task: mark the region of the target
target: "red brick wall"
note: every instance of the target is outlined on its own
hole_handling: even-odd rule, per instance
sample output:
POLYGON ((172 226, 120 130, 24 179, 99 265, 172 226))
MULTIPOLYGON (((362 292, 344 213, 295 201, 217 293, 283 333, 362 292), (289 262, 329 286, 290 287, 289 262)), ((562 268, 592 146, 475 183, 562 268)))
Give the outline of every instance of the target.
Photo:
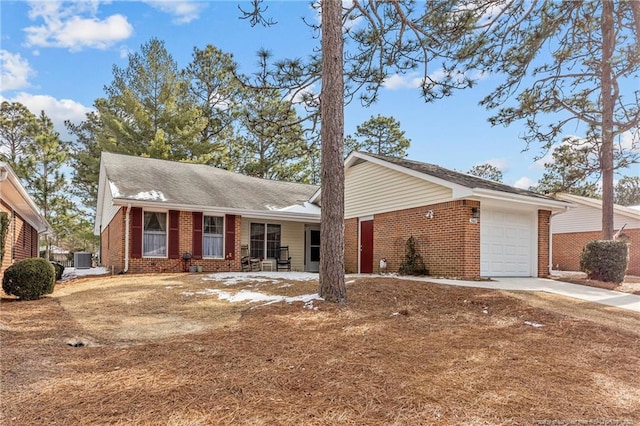
POLYGON ((345 246, 344 250, 345 272, 348 273, 358 273, 358 255, 359 249, 358 242, 359 222, 357 218, 353 218, 345 220, 344 232, 345 232, 344 242, 345 246))
POLYGON ((539 210, 537 219, 538 221, 538 263, 537 261, 538 269, 538 277, 547 277, 549 274, 549 261, 550 255, 549 251, 550 221, 551 211, 543 210, 539 210))
MULTIPOLYGON (((192 253, 192 212, 181 211, 179 215, 179 259, 157 258, 143 258, 133 259, 129 252, 129 273, 165 272, 183 272, 184 265, 181 255, 186 252, 192 253)), ((124 248, 125 244, 124 237, 126 208, 122 207, 106 229, 101 232, 102 265, 109 268, 113 267, 114 271, 118 272, 124 269, 124 248)), ((204 272, 228 271, 240 271, 240 237, 241 217, 237 215, 235 223, 235 258, 230 261, 223 259, 204 259, 192 260, 190 264, 194 266, 202 266, 204 272)))
POLYGON ((5 269, 13 263, 20 260, 38 256, 38 232, 19 215, 14 213, 10 206, 3 202, 0 205, 0 211, 8 213, 9 223, 9 227, 6 239, 5 248, 5 252, 3 260, 0 266, 0 280, 5 269))
POLYGON ((124 236, 126 207, 122 207, 116 214, 107 227, 101 231, 101 265, 110 269, 116 274, 124 269, 124 251, 125 241, 124 236))
MULTIPOLYGON (((387 272, 397 272, 404 258, 406 241, 412 235, 416 240, 418 249, 430 274, 454 277, 474 278, 480 276, 480 223, 472 224, 468 221, 472 216, 471 208, 481 206, 478 201, 461 200, 399 211, 374 215, 374 271, 378 272, 380 258, 387 258, 387 272), (426 217, 427 210, 432 210, 435 214, 431 220, 426 217)), ((357 271, 357 255, 358 227, 356 219, 350 219, 345 222, 345 265, 348 273, 357 271)))
MULTIPOLYGON (((580 258, 583 248, 588 242, 603 238, 600 231, 593 232, 588 232, 566 233, 554 234, 552 240, 552 262, 555 269, 575 271, 580 270, 580 258)), ((629 262, 627 272, 628 275, 633 275, 640 276, 640 229, 625 229, 623 233, 629 237, 629 262)))

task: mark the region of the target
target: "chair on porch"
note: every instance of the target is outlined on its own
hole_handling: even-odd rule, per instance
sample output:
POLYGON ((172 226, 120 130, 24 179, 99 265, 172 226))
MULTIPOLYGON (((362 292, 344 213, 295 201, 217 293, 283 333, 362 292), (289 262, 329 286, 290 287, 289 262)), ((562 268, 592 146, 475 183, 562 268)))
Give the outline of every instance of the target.
POLYGON ((260 259, 256 258, 251 258, 249 255, 249 250, 248 245, 241 245, 241 267, 243 272, 254 271, 261 271, 260 264, 260 259))
POLYGON ((276 271, 284 270, 291 271, 291 258, 289 255, 289 250, 288 246, 280 246, 277 252, 276 263, 276 271))

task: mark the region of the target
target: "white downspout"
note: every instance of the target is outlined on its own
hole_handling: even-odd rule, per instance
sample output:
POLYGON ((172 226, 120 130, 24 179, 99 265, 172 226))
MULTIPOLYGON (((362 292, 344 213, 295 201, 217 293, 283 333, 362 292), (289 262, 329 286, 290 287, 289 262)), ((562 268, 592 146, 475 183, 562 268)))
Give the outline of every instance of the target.
POLYGON ((125 247, 124 268, 123 272, 125 273, 128 272, 129 266, 129 256, 130 224, 130 216, 131 204, 128 204, 125 216, 125 247))

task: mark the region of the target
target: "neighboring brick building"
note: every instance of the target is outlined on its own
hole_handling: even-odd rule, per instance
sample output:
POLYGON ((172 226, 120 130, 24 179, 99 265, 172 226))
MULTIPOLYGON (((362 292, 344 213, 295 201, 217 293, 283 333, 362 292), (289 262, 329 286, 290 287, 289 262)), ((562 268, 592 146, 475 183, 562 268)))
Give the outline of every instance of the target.
POLYGON ((306 201, 318 190, 316 186, 254 178, 200 164, 182 163, 107 153, 103 153, 101 159, 97 213, 94 231, 100 238, 100 264, 116 272, 176 272, 184 270, 185 266, 199 266, 206 272, 241 270, 241 256, 248 255, 254 258, 262 258, 261 267, 276 269, 274 261, 279 246, 288 246, 292 270, 317 271, 319 266, 319 247, 315 243, 319 237, 320 208, 306 201), (192 257, 188 262, 182 261, 186 253, 192 257))
POLYGON ((569 204, 542 195, 428 164, 392 157, 354 152, 345 161, 345 268, 348 273, 362 273, 379 272, 380 259, 386 259, 388 272, 397 272, 404 258, 406 241, 411 235, 416 239, 418 248, 431 275, 468 278, 491 276, 547 276, 549 271, 549 223, 551 212, 563 212, 569 204))
MULTIPOLYGON (((552 236, 552 264, 554 269, 569 271, 580 271, 580 258, 583 248, 588 242, 602 238, 602 200, 595 199, 566 194, 558 194, 556 198, 572 203, 575 208, 570 209, 567 213, 553 217, 551 222, 552 236)), ((640 211, 631 208, 618 205, 614 205, 614 230, 619 230, 624 226, 623 234, 629 244, 629 262, 627 270, 627 274, 640 276, 640 211)))
POLYGON ((5 215, 8 220, 8 226, 6 232, 4 254, 0 263, 0 280, 3 275, 5 269, 15 262, 27 258, 39 256, 39 235, 47 231, 49 226, 32 199, 21 184, 15 173, 8 164, 0 161, 0 214, 5 215))

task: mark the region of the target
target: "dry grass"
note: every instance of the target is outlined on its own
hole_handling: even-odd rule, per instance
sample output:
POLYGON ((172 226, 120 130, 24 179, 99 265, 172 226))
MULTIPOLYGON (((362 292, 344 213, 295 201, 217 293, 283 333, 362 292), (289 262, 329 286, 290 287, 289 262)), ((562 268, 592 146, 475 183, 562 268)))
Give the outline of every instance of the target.
MULTIPOLYGON (((59 287, 52 297, 33 302, 12 302, 5 299, 1 305, 2 379, 0 424, 42 424, 299 425, 432 425, 515 425, 543 424, 543 420, 572 421, 614 421, 628 425, 640 423, 640 314, 589 306, 597 315, 589 315, 584 304, 555 304, 553 299, 485 290, 450 287, 389 278, 361 278, 349 286, 349 302, 345 307, 315 301, 315 309, 305 309, 302 303, 265 305, 227 304, 210 295, 184 295, 220 285, 193 275, 154 275, 82 280, 59 287), (77 348, 66 345, 68 340, 81 340, 89 345, 77 348), (524 322, 544 324, 539 329, 524 322)), ((297 283, 288 288, 277 284, 237 284, 233 290, 251 286, 265 292, 294 295, 315 291, 317 283, 297 283)))

